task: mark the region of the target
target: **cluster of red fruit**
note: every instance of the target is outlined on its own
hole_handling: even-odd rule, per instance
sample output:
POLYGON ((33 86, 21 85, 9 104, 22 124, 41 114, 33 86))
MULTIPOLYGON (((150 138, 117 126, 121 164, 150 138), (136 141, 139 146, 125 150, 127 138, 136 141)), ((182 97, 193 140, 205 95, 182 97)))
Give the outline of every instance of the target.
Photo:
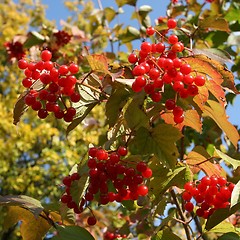
POLYGON ((70 36, 66 31, 62 30, 60 30, 58 31, 54 33, 53 34, 54 38, 55 37, 56 44, 59 46, 63 46, 70 42, 71 38, 71 34, 70 36))
MULTIPOLYGON (((63 184, 65 185, 65 192, 61 198, 61 203, 67 204, 68 208, 73 209, 75 213, 80 214, 84 209, 85 203, 94 200, 98 201, 100 204, 105 205, 113 201, 121 202, 124 200, 137 200, 139 196, 146 196, 148 193, 148 187, 145 185, 144 180, 150 178, 152 175, 152 170, 148 167, 146 163, 141 161, 136 164, 134 163, 135 168, 133 167, 129 167, 127 163, 121 158, 127 155, 128 151, 126 147, 120 146, 117 151, 109 153, 105 149, 93 147, 89 149, 89 157, 88 164, 90 181, 86 192, 79 205, 73 200, 70 191, 72 182, 80 179, 79 173, 75 173, 70 176, 66 176, 63 180, 63 184)), ((94 216, 88 218, 88 225, 93 225, 95 224, 93 220, 94 216)))
MULTIPOLYGON (((135 77, 132 87, 134 92, 139 92, 143 90, 147 93, 154 102, 161 102, 163 93, 170 86, 176 94, 174 99, 167 99, 165 103, 165 107, 167 111, 172 111, 174 118, 176 124, 184 122, 184 110, 179 106, 177 106, 177 101, 178 97, 182 98, 193 97, 197 95, 199 91, 199 88, 205 84, 205 77, 195 72, 191 67, 191 66, 178 57, 178 53, 182 52, 185 48, 182 42, 180 42, 177 36, 173 34, 167 38, 158 32, 157 33, 161 35, 161 41, 157 43, 152 43, 146 41, 141 44, 140 50, 137 54, 134 52, 129 55, 128 60, 131 64, 134 64, 132 72, 135 77), (167 40, 167 44, 163 43, 167 40)), ((177 25, 176 19, 168 19, 167 24, 169 29, 174 29, 177 25)), ((157 32, 153 27, 149 27, 146 31, 148 35, 152 35, 157 32)))
POLYGON ((144 196, 148 194, 148 187, 145 185, 144 180, 152 176, 152 171, 145 162, 138 162, 137 164, 133 163, 135 167, 128 167, 129 163, 126 162, 121 158, 127 155, 128 151, 126 147, 120 146, 115 152, 109 153, 105 150, 101 148, 96 148, 94 147, 89 149, 89 156, 88 165, 89 169, 90 183, 84 198, 88 201, 91 201, 95 198, 99 203, 104 205, 110 202, 116 201, 121 202, 124 200, 137 200, 139 196, 144 196), (112 185, 110 188, 110 183, 112 185), (101 194, 96 194, 99 192, 101 194))
POLYGON ((9 59, 11 60, 17 58, 15 59, 19 60, 25 56, 25 52, 23 48, 23 44, 21 42, 17 41, 13 41, 11 42, 7 42, 3 45, 6 47, 6 50, 8 54, 9 59))
POLYGON ((122 239, 127 237, 127 236, 126 234, 122 234, 115 232, 116 233, 108 231, 104 233, 104 240, 109 240, 122 239))
POLYGON ((41 52, 41 60, 37 62, 29 62, 23 58, 18 61, 18 67, 23 70, 26 77, 22 81, 22 85, 28 89, 27 93, 24 99, 26 105, 31 106, 32 110, 38 111, 39 118, 43 119, 47 117, 50 112, 54 113, 55 117, 59 119, 63 118, 66 122, 71 122, 75 116, 76 112, 75 108, 66 105, 66 99, 68 99, 70 103, 73 102, 78 102, 80 99, 80 95, 75 89, 75 85, 77 80, 74 74, 78 73, 79 69, 78 65, 72 62, 69 66, 65 65, 58 65, 54 62, 50 61, 52 57, 52 53, 46 49, 41 52), (43 86, 40 90, 35 90, 33 85, 40 81, 43 86))
POLYGON ((212 176, 210 177, 206 176, 196 183, 194 182, 190 182, 186 183, 184 187, 185 191, 182 193, 182 197, 185 202, 184 206, 186 211, 192 212, 194 208, 194 204, 190 201, 194 198, 197 206, 196 213, 199 217, 202 217, 206 219, 211 215, 212 215, 214 211, 220 208, 226 208, 230 207, 230 202, 231 194, 235 185, 229 182, 223 177, 212 176))

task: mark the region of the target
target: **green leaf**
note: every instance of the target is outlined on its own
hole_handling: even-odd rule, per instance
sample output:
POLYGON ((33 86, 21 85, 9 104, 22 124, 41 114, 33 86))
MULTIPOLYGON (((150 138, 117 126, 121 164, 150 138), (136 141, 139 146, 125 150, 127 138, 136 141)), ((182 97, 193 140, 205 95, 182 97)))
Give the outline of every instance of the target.
POLYGON ((215 154, 219 157, 226 162, 231 164, 232 165, 234 170, 236 170, 240 165, 240 160, 237 160, 230 157, 224 153, 217 149, 215 149, 215 154))
POLYGON ((240 46, 240 35, 236 35, 235 33, 231 33, 228 38, 227 41, 228 45, 233 45, 240 46))
POLYGON ((117 5, 119 6, 117 7, 121 7, 127 4, 132 6, 136 6, 137 0, 115 0, 117 5))
POLYGON ((223 18, 218 18, 210 16, 211 17, 207 17, 199 21, 199 24, 198 24, 200 28, 205 28, 203 29, 209 28, 215 30, 230 32, 229 26, 227 21, 223 18))
POLYGON ((178 129, 170 125, 166 124, 160 124, 151 131, 147 130, 146 128, 142 127, 137 130, 136 135, 130 145, 133 151, 138 151, 136 150, 140 148, 141 154, 155 154, 158 159, 165 165, 170 168, 174 168, 177 161, 178 151, 176 145, 176 141, 180 139, 182 135, 178 129))
POLYGON ((139 7, 139 12, 144 12, 148 13, 152 11, 153 10, 151 6, 149 5, 143 5, 139 7))
POLYGON ((151 240, 181 240, 181 238, 179 237, 170 230, 172 229, 167 228, 167 229, 159 231, 156 235, 151 238, 151 240))
POLYGON ((114 88, 112 93, 106 104, 106 110, 107 122, 109 125, 109 127, 113 127, 118 119, 121 113, 122 109, 125 105, 127 103, 128 99, 131 95, 131 93, 128 88, 124 87, 121 85, 116 85, 116 88, 114 88))
POLYGON ((214 212, 208 219, 206 223, 205 229, 208 231, 215 227, 216 226, 231 215, 238 211, 240 207, 240 203, 239 203, 230 208, 219 209, 214 212))
POLYGON ((235 230, 234 226, 229 222, 224 221, 220 223, 210 230, 209 232, 224 233, 226 233, 231 232, 235 230))
POLYGON ((232 192, 231 197, 231 207, 232 207, 240 203, 240 181, 238 181, 238 182, 235 186, 232 192))
POLYGON ((85 240, 94 240, 94 238, 86 229, 79 226, 57 226, 57 232, 58 232, 57 236, 56 236, 51 239, 56 240, 80 240, 78 239, 85 240))
POLYGON ((235 147, 236 149, 239 138, 239 134, 237 130, 228 120, 226 113, 225 108, 217 102, 216 102, 212 100, 208 100, 206 105, 203 108, 203 116, 212 118, 220 128, 226 135, 235 147))
POLYGON ((124 117, 127 122, 129 128, 133 129, 131 130, 136 130, 142 127, 148 128, 148 124, 149 120, 143 108, 143 106, 145 95, 141 94, 137 94, 133 96, 133 97, 130 104, 128 106, 125 113, 124 117))
POLYGON ((37 240, 42 239, 51 227, 51 226, 45 218, 48 217, 43 213, 44 217, 40 217, 40 216, 36 218, 31 212, 21 207, 17 206, 10 206, 8 210, 7 215, 4 221, 4 229, 6 230, 8 229, 20 221, 21 221, 20 230, 21 235, 23 240, 37 240))
POLYGON ((132 41, 136 39, 139 39, 140 37, 140 31, 137 29, 131 26, 129 26, 125 29, 124 33, 119 36, 119 40, 120 39, 122 44, 131 42, 132 41))
POLYGON ((153 172, 153 177, 150 182, 149 188, 152 193, 154 194, 156 199, 154 200, 157 204, 162 199, 162 195, 171 187, 173 186, 177 186, 181 188, 183 188, 184 184, 191 179, 191 174, 190 169, 184 166, 179 166, 174 169, 175 170, 170 170, 165 167, 155 158, 153 158, 153 162, 149 165, 153 172))
POLYGON ((32 212, 36 218, 40 213, 41 213, 44 208, 43 207, 39 201, 33 198, 23 195, 7 195, 5 196, 0 196, 0 205, 5 206, 17 206, 25 208, 32 212))
POLYGON ((239 235, 237 233, 233 232, 229 232, 222 235, 222 236, 217 239, 219 240, 239 240, 239 235))
POLYGON ((116 14, 115 10, 111 7, 107 7, 105 8, 104 9, 104 15, 109 23, 113 20, 116 15, 116 14))
POLYGON ((41 44, 46 41, 45 36, 44 36, 39 33, 35 31, 33 31, 29 33, 28 36, 27 40, 24 43, 24 47, 27 48, 31 48, 33 46, 41 44))
POLYGON ((70 190, 71 195, 73 200, 78 204, 81 200, 88 186, 89 181, 89 177, 88 174, 82 174, 79 180, 76 180, 71 183, 70 190))

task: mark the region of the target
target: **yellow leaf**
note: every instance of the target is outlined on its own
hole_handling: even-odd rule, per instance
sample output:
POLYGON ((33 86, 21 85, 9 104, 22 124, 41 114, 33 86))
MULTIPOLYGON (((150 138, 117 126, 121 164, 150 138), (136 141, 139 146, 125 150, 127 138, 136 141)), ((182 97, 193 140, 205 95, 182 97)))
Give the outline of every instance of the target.
POLYGON ((23 208, 16 206, 12 206, 10 207, 9 207, 7 215, 4 222, 4 229, 8 229, 19 221, 22 221, 20 226, 20 230, 21 234, 23 240, 42 240, 45 235, 51 227, 47 220, 40 216, 36 218, 31 212, 23 208))
POLYGON ((212 100, 208 100, 206 105, 204 106, 203 111, 203 117, 209 117, 213 119, 220 128, 226 135, 235 147, 236 149, 239 138, 239 134, 237 130, 228 120, 225 109, 222 105, 217 102, 212 100))
POLYGON ((108 62, 106 56, 105 56, 102 54, 95 54, 91 55, 88 55, 87 58, 89 64, 92 70, 92 71, 101 72, 108 74, 110 74, 108 70, 108 62))

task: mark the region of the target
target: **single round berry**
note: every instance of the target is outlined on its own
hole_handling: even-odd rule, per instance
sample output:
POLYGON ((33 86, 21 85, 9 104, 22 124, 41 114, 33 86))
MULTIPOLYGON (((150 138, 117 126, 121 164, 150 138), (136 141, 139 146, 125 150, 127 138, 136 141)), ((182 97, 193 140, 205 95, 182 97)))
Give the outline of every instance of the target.
POLYGON ((152 35, 155 33, 155 29, 151 26, 147 28, 146 31, 147 35, 151 36, 152 35))
POLYGON ((79 69, 78 65, 74 63, 71 63, 68 68, 68 70, 72 73, 70 74, 74 74, 78 73, 79 69))
POLYGON ((43 50, 41 53, 41 59, 44 61, 50 61, 52 57, 52 53, 48 50, 43 50))
POLYGON ((151 48, 151 43, 147 42, 143 42, 141 45, 141 50, 144 52, 149 53, 150 52, 152 47, 151 48))
POLYGON ((24 59, 20 59, 18 62, 18 67, 23 70, 24 68, 25 70, 28 66, 28 62, 24 59))
POLYGON ((143 185, 139 185, 137 189, 137 191, 138 195, 142 196, 146 196, 148 193, 148 187, 146 185, 142 184, 143 185))
POLYGON ((136 54, 135 53, 131 53, 128 57, 128 61, 133 64, 137 62, 138 60, 138 58, 136 54))
POLYGON ((197 86, 204 86, 204 85, 206 81, 204 77, 200 75, 199 75, 195 77, 194 82, 197 86))
POLYGON ((165 105, 166 109, 169 110, 173 110, 174 109, 176 104, 175 100, 171 99, 167 99, 169 100, 166 100, 165 105))
POLYGON ((173 34, 172 36, 171 34, 168 38, 168 42, 171 44, 175 44, 178 43, 178 37, 177 36, 173 34))
POLYGON ((117 153, 121 156, 126 156, 128 152, 127 148, 123 146, 120 146, 117 151, 117 153))
POLYGON ((167 25, 169 29, 174 29, 177 25, 177 21, 175 19, 171 18, 169 20, 168 18, 167 25))
POLYGON ((194 208, 194 206, 192 202, 187 202, 184 206, 185 210, 189 212, 192 212, 194 208))
POLYGON ((90 216, 89 218, 88 216, 87 222, 89 226, 91 226, 95 225, 97 221, 95 217, 94 216, 90 216))

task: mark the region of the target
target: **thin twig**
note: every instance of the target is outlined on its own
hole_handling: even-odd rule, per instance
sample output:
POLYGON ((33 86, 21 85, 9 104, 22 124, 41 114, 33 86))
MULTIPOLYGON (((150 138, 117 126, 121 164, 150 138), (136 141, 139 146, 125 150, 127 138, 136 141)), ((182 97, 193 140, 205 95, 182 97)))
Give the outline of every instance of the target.
POLYGON ((176 206, 179 213, 180 217, 182 221, 183 226, 186 234, 187 240, 191 240, 192 238, 190 233, 189 226, 186 220, 185 216, 178 200, 174 190, 172 189, 171 188, 170 192, 176 206))

